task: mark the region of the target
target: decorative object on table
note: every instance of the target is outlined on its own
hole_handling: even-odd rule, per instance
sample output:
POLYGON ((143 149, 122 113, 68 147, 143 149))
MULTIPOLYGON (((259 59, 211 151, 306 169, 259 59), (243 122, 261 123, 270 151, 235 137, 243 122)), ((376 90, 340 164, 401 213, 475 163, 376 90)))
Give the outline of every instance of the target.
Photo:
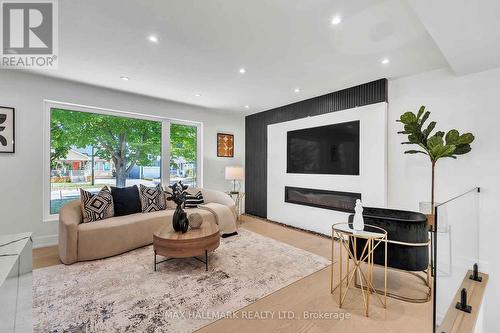
POLYGON ((234 157, 234 136, 233 134, 221 133, 217 133, 217 156, 220 157, 234 157))
POLYGON ((353 281, 353 277, 360 277, 362 283, 360 288, 364 305, 365 315, 369 315, 370 294, 375 294, 385 309, 387 305, 387 231, 379 227, 367 224, 364 231, 356 231, 351 228, 350 223, 337 223, 332 226, 332 262, 336 262, 334 253, 336 239, 340 242, 339 249, 338 271, 339 273, 339 283, 334 286, 334 264, 331 265, 331 274, 330 279, 331 295, 339 288, 339 309, 343 306, 345 299, 353 281), (384 249, 385 259, 382 264, 384 269, 384 289, 381 294, 385 297, 382 299, 373 285, 374 252, 376 248, 384 249), (356 244, 361 240, 364 241, 363 247, 356 249, 356 244), (346 287, 345 292, 342 291, 345 282, 346 287), (364 263, 367 270, 361 269, 364 263), (343 267, 346 267, 346 274, 343 273, 343 267), (353 264, 352 270, 350 267, 350 260, 353 264), (344 250, 347 255, 343 256, 344 250))
POLYGON ((362 213, 363 213, 363 209, 362 205, 361 200, 357 199, 356 202, 355 209, 355 213, 353 221, 353 229, 356 230, 360 231, 364 230, 364 221, 362 213))
POLYGON ((203 220, 202 216, 198 213, 192 213, 194 214, 190 214, 188 218, 189 222, 189 226, 193 229, 199 229, 203 222, 203 220))
POLYGON ((240 188, 241 186, 240 181, 244 179, 244 171, 243 167, 239 166, 226 166, 225 169, 225 179, 227 180, 231 180, 233 185, 233 189, 232 189, 231 193, 239 193, 240 188))
POLYGON ((142 212, 147 213, 156 211, 165 210, 166 208, 166 203, 164 193, 162 188, 160 184, 154 187, 148 187, 140 184, 139 192, 141 200, 142 212))
POLYGON ((204 199, 201 191, 199 191, 195 194, 191 194, 187 193, 185 200, 184 207, 187 208, 197 208, 199 204, 200 205, 204 203, 204 199))
POLYGON ((172 218, 173 229, 177 232, 181 231, 183 233, 187 232, 189 225, 189 223, 186 212, 181 208, 184 203, 188 193, 186 192, 188 185, 182 184, 182 180, 178 182, 168 186, 171 190, 171 193, 167 192, 170 196, 166 198, 168 201, 172 201, 176 204, 176 208, 172 218))
POLYGON ((425 111, 425 106, 421 106, 417 114, 410 112, 406 112, 396 121, 404 124, 404 130, 397 133, 409 136, 407 141, 401 144, 415 144, 420 146, 421 150, 407 150, 404 154, 424 154, 428 156, 431 162, 431 215, 432 221, 428 221, 433 229, 433 218, 435 203, 435 166, 437 161, 441 158, 448 157, 456 159, 458 155, 462 155, 468 153, 471 149, 470 145, 474 140, 474 135, 471 133, 465 133, 461 135, 455 128, 446 133, 442 131, 437 131, 431 137, 431 133, 434 129, 436 125, 436 121, 431 121, 424 129, 424 125, 430 115, 430 111, 425 111))
POLYGON ((114 206, 112 194, 107 186, 104 186, 100 192, 96 194, 80 189, 80 197, 81 207, 83 218, 83 223, 93 222, 106 219, 114 216, 114 206))
POLYGON ((0 107, 0 153, 15 153, 15 109, 10 107, 0 107))

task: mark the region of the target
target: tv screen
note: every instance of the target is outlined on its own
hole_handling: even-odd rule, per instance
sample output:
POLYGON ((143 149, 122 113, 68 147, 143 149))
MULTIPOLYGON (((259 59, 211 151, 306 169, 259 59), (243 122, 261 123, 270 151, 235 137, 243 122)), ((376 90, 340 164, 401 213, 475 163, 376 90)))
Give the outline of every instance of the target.
POLYGON ((318 127, 297 130, 287 132, 287 173, 324 174, 359 175, 359 141, 360 121, 348 122, 318 127))

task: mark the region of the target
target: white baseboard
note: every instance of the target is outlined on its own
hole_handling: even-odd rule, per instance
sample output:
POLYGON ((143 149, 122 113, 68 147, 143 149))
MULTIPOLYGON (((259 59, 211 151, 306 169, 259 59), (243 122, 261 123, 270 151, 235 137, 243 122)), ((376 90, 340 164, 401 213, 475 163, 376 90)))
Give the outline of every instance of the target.
POLYGON ((53 235, 41 236, 37 237, 33 237, 33 248, 38 248, 50 246, 53 246, 58 244, 58 236, 59 235, 55 234, 53 235))

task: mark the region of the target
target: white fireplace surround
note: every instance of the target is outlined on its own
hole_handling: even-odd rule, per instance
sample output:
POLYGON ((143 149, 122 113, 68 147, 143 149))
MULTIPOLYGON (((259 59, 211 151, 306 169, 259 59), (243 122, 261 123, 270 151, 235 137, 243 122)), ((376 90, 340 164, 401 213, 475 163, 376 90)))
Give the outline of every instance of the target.
POLYGON ((385 207, 387 200, 387 103, 383 102, 375 104, 275 124, 268 125, 267 196, 267 218, 281 223, 331 236, 331 224, 347 221, 348 213, 290 203, 286 203, 284 199, 285 186, 309 188, 335 191, 354 192, 361 193, 363 205, 370 206, 385 207), (306 174, 286 174, 287 152, 287 132, 289 131, 346 122, 360 120, 360 175, 356 176, 344 175, 306 174))

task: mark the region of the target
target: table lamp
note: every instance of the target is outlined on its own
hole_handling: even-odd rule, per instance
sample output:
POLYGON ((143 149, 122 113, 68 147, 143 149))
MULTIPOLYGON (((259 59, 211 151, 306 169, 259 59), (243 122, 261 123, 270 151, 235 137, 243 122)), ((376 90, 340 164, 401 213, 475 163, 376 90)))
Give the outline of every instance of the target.
POLYGON ((236 189, 236 183, 244 179, 244 171, 243 167, 239 166, 226 166, 225 169, 225 179, 227 180, 231 180, 233 183, 233 191, 230 192, 233 193, 237 193, 239 192, 239 188, 240 186, 238 184, 238 192, 236 189))

